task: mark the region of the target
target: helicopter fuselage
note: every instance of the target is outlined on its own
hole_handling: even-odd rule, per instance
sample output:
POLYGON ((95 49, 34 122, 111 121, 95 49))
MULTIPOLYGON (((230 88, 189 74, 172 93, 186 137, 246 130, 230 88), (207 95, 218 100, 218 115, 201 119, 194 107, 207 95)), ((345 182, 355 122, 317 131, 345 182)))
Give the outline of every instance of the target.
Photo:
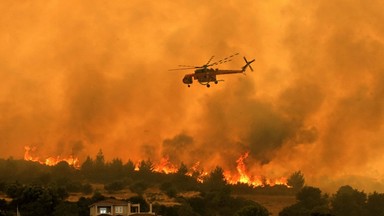
POLYGON ((216 69, 209 68, 205 69, 201 69, 195 70, 195 73, 185 75, 182 82, 189 85, 193 83, 193 80, 197 80, 200 84, 206 85, 208 83, 212 82, 216 83, 218 82, 217 77, 217 75, 230 74, 237 73, 241 73, 244 71, 240 70, 222 70, 216 69))
POLYGON ((212 69, 209 68, 205 69, 201 69, 195 70, 195 73, 193 74, 189 74, 185 75, 183 79, 183 83, 188 84, 192 84, 193 82, 193 80, 197 80, 199 83, 204 84, 211 82, 217 82, 216 76, 218 71, 218 69, 212 69))
POLYGON ((224 81, 222 80, 217 80, 217 75, 231 74, 240 73, 244 73, 248 67, 253 71, 252 67, 250 65, 251 63, 255 61, 256 60, 248 61, 244 56, 244 59, 246 63, 241 69, 242 70, 224 70, 209 68, 209 66, 225 63, 226 62, 231 60, 229 59, 238 54, 238 53, 231 56, 216 62, 210 64, 211 61, 213 57, 212 55, 211 59, 205 65, 201 66, 188 66, 180 65, 180 66, 185 68, 177 69, 173 69, 171 70, 176 70, 197 69, 193 72, 195 73, 187 74, 186 74, 183 79, 183 83, 188 85, 189 88, 192 83, 193 83, 193 80, 197 80, 200 84, 210 87, 210 83, 212 82, 216 84, 220 81, 224 81))
POLYGON ((203 69, 195 70, 195 74, 194 78, 196 81, 197 79, 199 83, 204 83, 215 82, 217 81, 216 77, 218 70, 219 69, 213 69, 207 68, 209 69, 203 69))

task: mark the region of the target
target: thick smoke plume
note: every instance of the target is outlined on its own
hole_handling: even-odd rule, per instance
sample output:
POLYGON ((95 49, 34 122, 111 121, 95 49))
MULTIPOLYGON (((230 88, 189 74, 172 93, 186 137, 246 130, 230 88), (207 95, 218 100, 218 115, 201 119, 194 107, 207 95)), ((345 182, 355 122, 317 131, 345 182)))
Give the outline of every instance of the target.
MULTIPOLYGON (((251 173, 272 177, 286 176, 299 169, 306 175, 307 182, 331 190, 345 183, 368 190, 384 191, 383 155, 384 151, 384 24, 383 3, 378 0, 367 3, 361 0, 345 1, 245 1, 164 1, 160 4, 154 1, 70 1, 4 2, 0 8, 2 14, 0 32, 0 157, 22 158, 25 145, 36 146, 41 156, 73 154, 81 158, 94 155, 102 148, 107 160, 117 157, 125 160, 158 159, 168 157, 173 163, 200 164, 207 169, 219 165, 226 169, 235 169, 237 158, 249 151, 246 163, 251 173), (218 60, 236 52, 256 60, 253 65, 255 72, 248 72, 247 76, 237 75, 222 77, 225 81, 208 89, 198 84, 188 88, 181 83, 184 72, 167 71, 180 64, 202 65, 214 54, 218 60)), ((244 63, 240 57, 219 68, 240 68, 244 63)))

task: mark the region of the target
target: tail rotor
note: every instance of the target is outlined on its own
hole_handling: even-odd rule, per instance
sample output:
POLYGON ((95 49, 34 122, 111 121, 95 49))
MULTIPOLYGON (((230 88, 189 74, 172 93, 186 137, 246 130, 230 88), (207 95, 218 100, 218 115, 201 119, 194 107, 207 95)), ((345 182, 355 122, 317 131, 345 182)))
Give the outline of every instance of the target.
POLYGON ((252 72, 254 71, 251 65, 251 63, 252 63, 256 60, 254 59, 250 61, 247 60, 246 57, 243 57, 244 61, 245 59, 246 64, 242 67, 242 71, 245 72, 248 66, 252 72))

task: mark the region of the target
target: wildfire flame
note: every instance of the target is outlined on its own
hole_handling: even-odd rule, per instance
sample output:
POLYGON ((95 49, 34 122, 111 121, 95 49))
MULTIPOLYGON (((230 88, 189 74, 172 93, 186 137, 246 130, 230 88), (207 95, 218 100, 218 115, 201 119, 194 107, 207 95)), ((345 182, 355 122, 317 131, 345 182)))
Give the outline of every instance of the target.
POLYGON ((169 157, 163 157, 160 161, 160 163, 156 164, 155 163, 154 170, 156 172, 161 172, 167 174, 172 173, 176 173, 178 170, 178 168, 169 161, 169 157))
POLYGON ((240 158, 236 161, 237 163, 237 170, 240 176, 238 182, 243 183, 249 183, 250 181, 250 177, 247 175, 246 170, 246 166, 244 162, 244 160, 248 157, 249 153, 250 152, 246 152, 244 155, 240 156, 240 158))
POLYGON ((249 152, 244 153, 246 154, 240 156, 237 160, 237 168, 236 166, 237 173, 232 175, 230 171, 225 171, 224 174, 226 181, 230 184, 235 184, 240 183, 247 184, 254 187, 263 186, 270 185, 268 186, 281 185, 287 185, 287 179, 283 177, 284 178, 276 179, 270 179, 264 178, 261 176, 254 176, 249 174, 245 162, 244 164, 245 159, 247 159, 249 155, 249 152))
POLYGON ((24 160, 29 161, 37 162, 48 166, 54 166, 60 162, 64 161, 68 163, 69 165, 74 167, 78 169, 80 168, 80 163, 78 158, 71 155, 65 158, 61 158, 60 156, 53 157, 49 157, 45 159, 41 159, 38 157, 33 157, 31 153, 35 151, 36 151, 36 147, 25 146, 24 160))
MULTIPOLYGON (((230 172, 232 171, 227 170, 223 173, 226 181, 230 184, 236 184, 240 183, 255 187, 262 186, 287 185, 287 179, 283 177, 278 179, 268 179, 261 176, 255 176, 250 174, 244 161, 249 157, 249 152, 247 152, 240 156, 236 161, 237 164, 235 173, 230 172)), ((64 158, 59 157, 61 156, 53 157, 49 157, 43 160, 42 161, 39 157, 35 157, 30 154, 36 151, 36 147, 25 146, 24 160, 38 162, 42 164, 50 166, 54 166, 60 162, 63 161, 67 162, 70 165, 78 169, 80 168, 80 164, 78 158, 71 156, 64 158)), ((168 157, 163 157, 160 162, 153 165, 153 171, 166 174, 175 173, 178 171, 178 167, 171 163, 168 157)), ((200 162, 196 162, 188 171, 186 175, 193 177, 199 182, 203 182, 209 173, 204 171, 200 166, 200 162)), ((139 162, 135 166, 135 171, 139 171, 139 162)))
MULTIPOLYGON (((240 156, 236 161, 237 165, 236 169, 237 173, 233 174, 228 170, 224 172, 224 176, 226 181, 230 184, 235 184, 240 183, 247 184, 254 187, 263 186, 270 185, 268 186, 281 185, 287 185, 287 179, 284 177, 277 179, 271 179, 265 178, 261 176, 256 176, 250 175, 245 163, 245 160, 249 157, 249 152, 246 153, 240 156)), ((160 163, 154 165, 154 172, 160 172, 168 174, 169 173, 177 173, 178 167, 173 164, 169 161, 169 157, 165 157, 161 159, 160 163)), ((203 182, 206 177, 207 177, 209 173, 204 171, 200 166, 200 162, 196 162, 189 170, 186 175, 196 178, 199 182, 203 182)), ((135 170, 139 170, 137 166, 135 170)))
POLYGON ((203 171, 204 170, 200 168, 200 163, 199 161, 195 163, 186 174, 187 175, 193 177, 195 177, 197 181, 199 181, 201 183, 203 182, 205 177, 208 176, 208 173, 203 171))

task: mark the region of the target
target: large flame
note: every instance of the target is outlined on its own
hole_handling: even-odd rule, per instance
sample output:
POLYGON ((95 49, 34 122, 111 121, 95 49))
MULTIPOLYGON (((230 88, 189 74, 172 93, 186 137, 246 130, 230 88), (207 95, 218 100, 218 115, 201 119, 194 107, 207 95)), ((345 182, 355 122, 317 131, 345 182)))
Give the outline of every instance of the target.
MULTIPOLYGON (((225 170, 224 173, 225 180, 230 184, 235 184, 240 183, 255 187, 262 186, 287 185, 287 178, 283 177, 275 179, 268 178, 258 175, 254 175, 250 174, 244 161, 249 157, 249 152, 246 152, 237 159, 236 162, 237 163, 236 170, 234 173, 229 170, 225 170)), ((154 167, 153 172, 159 172, 168 174, 171 173, 175 173, 178 171, 179 167, 173 164, 169 159, 169 157, 162 157, 159 163, 154 163, 154 167)), ((200 167, 200 162, 198 161, 190 167, 186 175, 196 178, 199 182, 203 182, 205 178, 210 174, 200 167)), ((138 172, 139 168, 137 163, 135 170, 138 172)))
POLYGON ((41 164, 43 164, 49 166, 54 166, 60 162, 64 161, 68 163, 69 165, 74 167, 78 169, 80 168, 80 163, 78 158, 71 155, 65 158, 63 158, 60 156, 53 157, 49 157, 45 159, 41 159, 38 157, 32 156, 32 154, 35 150, 36 152, 36 147, 25 146, 24 160, 38 162, 41 164))
POLYGON ((196 178, 196 180, 202 183, 204 180, 207 175, 208 177, 208 173, 203 170, 205 169, 200 168, 200 161, 198 161, 192 166, 186 174, 187 175, 196 178))
POLYGON ((154 171, 156 172, 160 172, 168 174, 171 173, 176 173, 178 171, 178 167, 173 164, 169 161, 169 157, 164 157, 162 158, 161 158, 160 162, 154 165, 154 171))
POLYGON ((230 184, 235 184, 240 183, 247 184, 254 187, 263 186, 267 186, 267 185, 271 186, 278 185, 287 185, 287 179, 284 177, 277 179, 270 179, 260 176, 256 176, 249 174, 249 172, 244 161, 248 158, 250 152, 246 152, 246 153, 240 156, 237 160, 237 164, 236 171, 238 172, 233 174, 229 171, 225 171, 224 174, 226 181, 230 184))

